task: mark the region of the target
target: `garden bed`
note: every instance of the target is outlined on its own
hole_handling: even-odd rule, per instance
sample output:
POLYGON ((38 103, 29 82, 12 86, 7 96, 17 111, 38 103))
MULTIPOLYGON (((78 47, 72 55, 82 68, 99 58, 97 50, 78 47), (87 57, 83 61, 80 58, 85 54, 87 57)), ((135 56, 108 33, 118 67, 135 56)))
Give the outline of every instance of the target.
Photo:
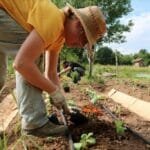
MULTIPOLYGON (((113 120, 107 112, 102 109, 99 103, 95 106, 102 112, 100 115, 93 115, 85 113, 88 118, 88 122, 84 124, 76 126, 69 122, 69 127, 71 132, 73 141, 75 142, 79 142, 82 134, 87 134, 92 132, 96 142, 94 145, 89 146, 89 149, 94 150, 133 150, 131 149, 140 150, 149 150, 150 146, 144 143, 143 141, 127 130, 123 135, 118 135, 116 131, 115 125, 113 120)), ((9 129, 6 133, 7 143, 7 149, 22 150, 26 148, 30 150, 42 149, 45 150, 69 150, 69 145, 67 137, 53 137, 43 138, 31 137, 33 136, 27 137, 21 136, 20 131, 20 118, 17 116, 10 125, 9 129)), ((106 99, 101 101, 106 106, 118 117, 122 119, 127 125, 135 130, 142 135, 147 139, 150 140, 150 122, 145 121, 137 115, 132 113, 115 103, 110 99, 106 99)), ((90 99, 85 90, 85 89, 93 87, 92 88, 99 93, 105 93, 105 95, 110 87, 112 89, 113 83, 115 87, 114 81, 112 84, 107 82, 106 87, 95 84, 91 85, 83 83, 84 84, 76 84, 70 83, 70 92, 64 94, 69 102, 72 101, 78 106, 82 108, 86 105, 90 105, 90 99)), ((136 91, 144 92, 144 90, 138 90, 136 91)), ((148 97, 147 95, 146 101, 148 101, 148 97)), ((119 87, 119 85, 115 85, 117 86, 119 87)), ((130 84, 125 83, 128 85, 130 84)))

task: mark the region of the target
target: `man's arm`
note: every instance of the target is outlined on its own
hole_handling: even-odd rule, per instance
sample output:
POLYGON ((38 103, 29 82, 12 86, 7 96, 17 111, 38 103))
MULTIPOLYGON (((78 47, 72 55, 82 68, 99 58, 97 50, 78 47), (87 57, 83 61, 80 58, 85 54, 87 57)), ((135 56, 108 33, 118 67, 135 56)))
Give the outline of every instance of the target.
POLYGON ((56 51, 46 51, 45 62, 45 75, 48 80, 50 80, 59 87, 60 87, 59 77, 58 77, 57 73, 57 69, 58 63, 59 53, 56 51))
POLYGON ((62 74, 67 72, 71 70, 71 67, 69 65, 68 67, 64 69, 60 72, 58 74, 59 76, 62 75, 62 74))
POLYGON ((60 108, 62 107, 62 109, 65 111, 63 112, 69 114, 70 112, 69 108, 68 107, 64 96, 59 92, 60 90, 60 85, 59 78, 57 74, 57 67, 58 63, 59 53, 55 51, 48 51, 46 52, 45 61, 45 75, 47 79, 52 81, 53 84, 57 85, 58 89, 59 88, 54 94, 54 96, 52 93, 51 97, 52 95, 52 103, 56 106, 58 107, 56 108, 60 108), (59 106, 59 99, 62 99, 63 97, 63 103, 61 103, 61 106, 61 107, 60 107, 59 106))
POLYGON ((39 70, 35 62, 39 57, 43 51, 44 49, 44 42, 40 36, 36 31, 37 30, 33 30, 29 35, 25 41, 22 45, 16 57, 13 65, 16 70, 20 73, 22 74, 22 75, 25 79, 26 80, 34 86, 40 88, 40 89, 49 92, 47 93, 51 93, 55 91, 56 91, 57 87, 54 83, 49 80, 45 78, 39 70))

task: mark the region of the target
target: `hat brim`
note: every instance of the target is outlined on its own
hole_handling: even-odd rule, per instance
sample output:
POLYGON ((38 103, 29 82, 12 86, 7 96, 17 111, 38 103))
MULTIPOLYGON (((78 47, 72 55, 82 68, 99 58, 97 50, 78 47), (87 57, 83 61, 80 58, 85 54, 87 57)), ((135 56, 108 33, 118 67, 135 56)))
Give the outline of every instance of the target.
POLYGON ((87 48, 88 46, 88 50, 92 50, 92 46, 94 43, 93 44, 90 37, 90 33, 82 17, 81 18, 81 14, 80 11, 79 11, 72 6, 68 3, 67 4, 67 5, 70 9, 75 15, 79 20, 81 22, 81 26, 82 25, 85 32, 86 37, 88 41, 87 45, 88 44, 87 48))

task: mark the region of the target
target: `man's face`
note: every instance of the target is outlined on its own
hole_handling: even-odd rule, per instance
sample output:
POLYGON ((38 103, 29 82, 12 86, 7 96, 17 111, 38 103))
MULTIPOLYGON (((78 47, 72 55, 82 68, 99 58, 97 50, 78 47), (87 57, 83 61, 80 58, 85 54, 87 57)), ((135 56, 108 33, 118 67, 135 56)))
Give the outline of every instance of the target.
POLYGON ((86 38, 84 30, 79 20, 75 17, 71 18, 68 18, 65 24, 65 38, 66 42, 65 40, 67 46, 71 48, 83 48, 85 45, 86 44, 88 43, 87 38, 86 38))

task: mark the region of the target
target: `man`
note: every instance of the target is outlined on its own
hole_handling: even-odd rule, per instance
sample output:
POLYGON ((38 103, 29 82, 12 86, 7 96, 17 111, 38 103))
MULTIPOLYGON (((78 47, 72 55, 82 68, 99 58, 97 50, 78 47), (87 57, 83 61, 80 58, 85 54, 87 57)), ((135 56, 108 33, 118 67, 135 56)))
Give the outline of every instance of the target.
POLYGON ((78 63, 70 61, 64 61, 63 64, 63 69, 59 74, 59 76, 64 73, 68 72, 67 75, 69 77, 73 78, 73 75, 71 75, 76 73, 76 78, 73 79, 73 82, 76 83, 79 81, 80 81, 81 77, 85 74, 85 68, 78 63))
POLYGON ((1 88, 3 86, 6 64, 6 53, 18 49, 13 65, 13 66, 17 72, 16 79, 17 102, 20 115, 21 115, 22 129, 24 133, 44 137, 52 135, 64 135, 68 128, 64 125, 57 125, 50 122, 46 114, 44 102, 42 96, 42 91, 45 91, 49 93, 52 99, 52 104, 65 113, 70 113, 70 112, 67 106, 65 98, 60 89, 59 78, 57 74, 57 64, 60 51, 64 43, 69 47, 83 47, 87 45, 89 51, 94 43, 95 44, 96 40, 103 36, 106 30, 105 21, 100 9, 96 6, 92 6, 80 9, 75 9, 69 4, 64 8, 60 10, 49 0, 24 0, 20 1, 16 0, 0 0, 0 6, 2 14, 0 18, 1 22, 0 33, 0 66, 0 78, 1 88), (45 67, 44 76, 39 68, 40 64, 40 58, 43 53, 45 53, 45 67), (21 29, 16 26, 17 22, 21 28, 21 29))

